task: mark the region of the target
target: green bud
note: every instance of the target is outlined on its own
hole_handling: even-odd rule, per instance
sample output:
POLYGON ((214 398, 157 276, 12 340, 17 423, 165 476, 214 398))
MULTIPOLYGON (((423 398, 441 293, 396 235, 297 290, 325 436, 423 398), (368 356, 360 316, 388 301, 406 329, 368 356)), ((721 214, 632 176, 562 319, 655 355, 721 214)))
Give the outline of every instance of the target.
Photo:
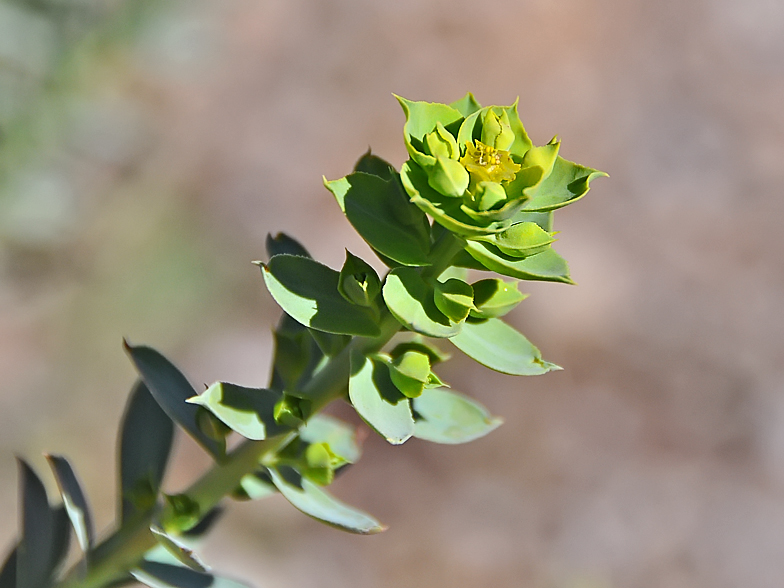
POLYGON ((287 394, 284 394, 282 398, 275 404, 273 415, 276 423, 293 428, 299 428, 304 422, 308 415, 308 401, 303 400, 287 394))
POLYGON ((478 210, 483 211, 489 210, 497 204, 506 200, 507 196, 503 187, 498 183, 494 182, 482 181, 477 184, 475 192, 475 199, 478 210))
POLYGON ((436 307, 450 319, 455 322, 462 322, 468 315, 470 310, 474 309, 473 296, 474 296, 472 287, 465 282, 456 278, 451 278, 443 282, 436 282, 434 289, 434 300, 436 307))
POLYGON ((486 145, 498 150, 508 150, 514 141, 514 132, 511 127, 507 112, 503 110, 500 117, 491 109, 488 109, 483 117, 482 122, 481 142, 486 145))
POLYGON ((394 359, 389 366, 389 371, 392 381, 399 390, 408 398, 415 398, 420 395, 428 382, 431 372, 431 368, 428 354, 417 351, 407 351, 394 359))
POLYGON ((343 298, 354 304, 367 307, 371 306, 381 290, 381 282, 375 270, 363 260, 346 250, 346 259, 339 275, 338 289, 343 298))
POLYGON ((515 257, 527 257, 536 253, 540 252, 556 240, 554 236, 556 233, 547 232, 534 222, 522 222, 513 225, 508 229, 498 234, 494 235, 492 241, 502 252, 515 257))
POLYGON ((453 197, 461 197, 465 192, 468 187, 470 178, 467 170, 462 164, 455 160, 442 157, 437 157, 436 162, 433 166, 426 170, 428 177, 428 184, 435 190, 444 196, 453 197))
POLYGON ((500 279, 489 278, 473 283, 475 310, 470 311, 470 316, 480 319, 486 319, 498 317, 505 315, 526 298, 527 294, 519 293, 517 282, 506 282, 500 279))
POLYGON ((456 140, 451 133, 449 133, 441 122, 437 122, 436 129, 432 132, 425 135, 425 144, 430 155, 437 157, 442 157, 450 159, 458 159, 459 155, 459 149, 456 140))

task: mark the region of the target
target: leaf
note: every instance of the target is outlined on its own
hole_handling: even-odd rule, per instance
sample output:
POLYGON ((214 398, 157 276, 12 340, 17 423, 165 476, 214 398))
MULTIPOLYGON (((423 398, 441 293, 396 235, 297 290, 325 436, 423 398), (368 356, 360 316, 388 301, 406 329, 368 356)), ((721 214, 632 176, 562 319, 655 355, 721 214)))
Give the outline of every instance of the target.
POLYGON ((314 333, 322 333, 325 337, 341 339, 343 336, 328 334, 306 328, 286 313, 281 316, 278 326, 273 334, 274 342, 274 352, 273 365, 270 388, 280 392, 287 390, 297 390, 300 384, 308 380, 324 355, 315 339, 314 333))
POLYGON ((234 384, 222 382, 216 382, 201 394, 188 399, 187 402, 202 406, 208 410, 230 428, 246 438, 254 440, 262 440, 289 429, 280 425, 274 419, 274 408, 281 395, 273 390, 248 388, 234 384))
POLYGON ((350 532, 360 534, 374 534, 382 531, 387 528, 378 522, 375 518, 338 500, 315 484, 307 479, 302 478, 302 490, 286 481, 277 470, 270 469, 270 474, 275 485, 284 497, 296 508, 308 516, 332 526, 350 532))
POLYGON ((476 282, 472 285, 474 292, 474 301, 476 308, 470 312, 470 317, 481 319, 495 318, 505 315, 529 295, 519 292, 517 282, 506 282, 500 279, 490 278, 476 282))
POLYGON ((527 280, 560 282, 570 284, 574 284, 569 275, 568 263, 550 247, 545 250, 529 257, 519 258, 508 256, 492 245, 468 240, 465 251, 485 268, 510 277, 527 280))
POLYGON ((427 285, 416 270, 412 268, 395 268, 389 272, 382 290, 385 303, 397 320, 407 328, 425 335, 444 338, 453 336, 459 332, 462 323, 454 323, 437 308, 434 299, 433 288, 427 285))
POLYGON ((345 178, 348 186, 343 197, 346 217, 364 240, 372 247, 385 256, 401 264, 411 266, 420 266, 429 265, 428 257, 430 241, 428 224, 425 215, 404 197, 397 181, 385 181, 377 176, 361 173, 353 173, 345 178))
POLYGON ((361 453, 361 448, 357 442, 355 428, 340 420, 325 414, 315 414, 299 431, 299 435, 302 440, 308 443, 327 443, 332 453, 348 463, 355 463, 359 460, 361 453))
POLYGON ((267 234, 266 243, 266 249, 269 257, 281 254, 288 254, 306 257, 311 257, 307 250, 295 239, 280 231, 274 238, 271 234, 267 234))
POLYGON ((82 551, 87 552, 93 543, 94 531, 91 513, 81 486, 70 464, 64 457, 53 455, 46 456, 53 471, 63 500, 63 504, 74 530, 82 551))
POLYGON ((397 344, 390 352, 391 359, 395 359, 408 351, 417 351, 425 354, 428 356, 431 366, 441 362, 447 361, 450 357, 450 355, 442 351, 433 345, 428 341, 417 334, 414 339, 397 344))
POLYGON ((125 522, 138 512, 149 510, 155 505, 171 451, 174 432, 174 423, 160 407, 143 381, 139 380, 132 390, 124 413, 119 437, 120 515, 121 522, 125 522))
POLYGON ((401 105, 406 116, 406 122, 404 126, 404 139, 409 155, 420 165, 430 165, 434 164, 434 158, 424 154, 421 147, 426 134, 434 131, 439 122, 453 134, 463 119, 461 112, 451 106, 443 104, 418 101, 410 101, 399 96, 395 96, 401 105))
POLYGON ((463 280, 456 278, 449 278, 442 282, 439 281, 435 283, 434 290, 434 300, 436 307, 452 321, 458 323, 464 321, 468 315, 470 310, 474 310, 473 297, 474 296, 472 287, 463 280))
POLYGON ((381 158, 371 153, 369 149, 357 162, 354 167, 354 171, 365 173, 377 176, 386 181, 390 181, 398 175, 393 166, 381 158))
POLYGON ((583 197, 589 190, 589 185, 592 180, 598 177, 607 177, 606 173, 574 163, 558 156, 551 172, 536 188, 527 193, 530 197, 523 207, 523 211, 550 211, 570 204, 583 197))
POLYGON ((448 105, 460 112, 464 117, 468 117, 475 112, 481 109, 481 105, 476 100, 471 92, 468 92, 463 98, 448 105))
POLYGON ((17 586, 16 578, 17 560, 18 547, 14 547, 7 557, 0 572, 0 588, 16 588, 17 586))
POLYGON ((163 530, 153 527, 150 530, 158 543, 181 564, 192 570, 200 572, 207 572, 208 568, 194 553, 191 549, 187 547, 165 533, 163 530))
POLYGON ((484 436, 502 424, 502 419, 490 415, 486 408, 468 396, 442 388, 432 388, 425 391, 413 401, 414 409, 418 416, 415 426, 414 436, 420 439, 443 444, 457 444, 469 442, 484 436))
POLYGON ((16 588, 45 588, 49 586, 53 572, 67 551, 69 534, 63 531, 68 528, 67 517, 62 509, 51 509, 44 485, 29 465, 23 459, 18 459, 20 475, 21 518, 22 536, 16 551, 16 588))
POLYGON ((206 513, 196 525, 181 533, 182 537, 188 537, 195 538, 200 537, 207 533, 222 516, 224 512, 223 506, 216 506, 206 513))
POLYGON ((349 381, 349 397, 358 414, 377 432, 393 445, 402 444, 413 435, 414 421, 408 400, 400 393, 391 380, 388 368, 384 362, 373 360, 355 352, 351 357, 351 375, 349 381))
POLYGON ((350 303, 368 307, 372 306, 381 289, 381 282, 376 272, 369 264, 346 249, 346 259, 339 274, 338 289, 340 294, 350 303))
POLYGON ((370 309, 352 304, 344 299, 338 291, 338 283, 339 273, 311 259, 284 254, 272 257, 268 264, 261 266, 266 285, 271 295, 283 310, 303 325, 329 333, 375 337, 380 333, 375 317, 370 309))
POLYGON ((277 489, 269 478, 265 470, 265 477, 262 477, 259 472, 247 475, 242 478, 240 484, 241 488, 244 492, 249 500, 256 500, 267 497, 273 494, 277 493, 277 489))
POLYGON ((126 342, 125 347, 152 396, 167 415, 181 427, 218 461, 225 455, 225 443, 212 438, 200 428, 198 415, 200 408, 192 404, 188 404, 186 400, 196 395, 195 391, 182 373, 160 353, 148 346, 132 346, 126 342))
POLYGON ((247 588, 247 585, 231 580, 217 577, 211 574, 199 572, 188 568, 160 562, 145 561, 136 569, 131 571, 131 575, 138 581, 152 588, 247 588))
POLYGON ((554 234, 543 230, 536 222, 522 222, 512 225, 509 229, 493 235, 475 238, 476 240, 486 242, 497 247, 502 253, 516 258, 525 257, 541 252, 547 246, 555 241, 554 234))
POLYGON ((419 396, 430 379, 431 373, 431 368, 428 354, 418 351, 410 350, 394 358, 388 366, 391 379, 397 388, 408 398, 415 398, 419 396))
POLYGON ((467 322, 460 333, 450 340, 456 347, 478 362, 494 370, 511 375, 537 375, 562 368, 542 360, 540 351, 519 332, 499 319, 494 318, 486 321, 474 323, 467 322))

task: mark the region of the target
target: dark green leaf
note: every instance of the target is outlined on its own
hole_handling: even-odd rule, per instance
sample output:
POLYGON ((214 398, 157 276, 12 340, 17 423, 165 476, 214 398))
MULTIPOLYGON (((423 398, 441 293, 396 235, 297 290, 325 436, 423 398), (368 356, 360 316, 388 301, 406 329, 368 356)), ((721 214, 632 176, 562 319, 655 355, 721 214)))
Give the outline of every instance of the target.
POLYGON ((496 428, 502 423, 502 419, 490 415, 486 408, 474 400, 462 394, 442 388, 425 389, 425 391, 413 401, 414 409, 418 416, 415 426, 414 437, 442 444, 456 444, 469 442, 485 435, 496 428))
POLYGON ((375 317, 370 309, 352 304, 344 299, 338 291, 338 283, 339 273, 311 259, 289 255, 278 255, 273 257, 267 265, 261 268, 268 289, 273 297, 283 310, 303 325, 329 333, 375 337, 380 331, 375 317))
POLYGON ((296 508, 305 514, 315 519, 340 529, 359 534, 373 534, 383 531, 386 527, 369 515, 341 502, 312 482, 303 478, 301 489, 285 480, 278 471, 271 469, 270 473, 274 483, 283 496, 296 508))
POLYGON ((183 533, 182 536, 189 537, 200 537, 207 533, 220 518, 224 514, 224 509, 220 506, 216 506, 211 510, 194 526, 183 533))
POLYGON ((414 420, 408 400, 400 393, 391 379, 387 365, 383 362, 374 360, 354 352, 351 357, 351 375, 349 381, 349 397, 358 414, 376 431, 392 444, 401 444, 413 435, 414 420))
POLYGON ((528 280, 551 281, 571 284, 575 283, 570 278, 567 262, 551 248, 526 258, 517 258, 506 255, 497 248, 490 244, 473 241, 468 241, 465 250, 486 269, 511 277, 528 280))
POLYGON ((419 266, 430 265, 427 258, 430 243, 429 228, 425 215, 404 196, 397 180, 385 181, 377 176, 361 173, 353 173, 345 178, 348 185, 343 197, 346 217, 363 239, 377 251, 399 263, 410 266, 419 266))
POLYGON ((381 282, 375 270, 365 261, 346 250, 346 259, 339 275, 338 290, 345 299, 351 303, 368 307, 372 306, 381 289, 381 282))
POLYGON ((0 572, 0 588, 17 588, 16 576, 18 547, 14 547, 7 557, 0 572))
MULTIPOLYGON (((351 336, 347 335, 338 335, 312 329, 308 329, 311 336, 317 345, 323 355, 330 357, 337 355, 346 347, 351 340, 351 336)), ((316 365, 312 366, 315 370, 316 365)))
POLYGON ((126 349, 153 397, 166 414, 200 444, 216 459, 221 459, 225 453, 225 444, 209 436, 200 428, 198 417, 199 407, 185 401, 194 396, 196 392, 181 372, 161 354, 152 348, 144 346, 132 346, 126 343, 126 349))
POLYGON ((48 455, 47 457, 56 479, 63 501, 64 506, 75 532, 78 541, 82 550, 86 552, 92 546, 94 532, 91 513, 85 495, 72 467, 64 457, 52 455, 48 455))
POLYGON ((22 524, 22 535, 17 551, 17 568, 16 572, 17 588, 44 588, 50 585, 51 576, 59 561, 59 556, 63 550, 61 533, 55 512, 49 505, 46 491, 41 481, 29 465, 22 460, 18 459, 19 468, 22 524))
POLYGON ((456 347, 478 362, 494 370, 511 375, 537 375, 561 368, 542 359, 540 351, 519 332, 499 319, 494 318, 486 321, 475 323, 466 322, 460 333, 449 339, 456 347))
POLYGON ((130 572, 136 580, 152 588, 247 588, 246 585, 235 581, 217 577, 211 574, 196 571, 188 568, 160 562, 145 561, 136 569, 130 572))
POLYGON ((311 257, 307 250, 296 240, 284 233, 280 232, 274 237, 270 234, 267 235, 266 242, 266 249, 269 257, 281 254, 287 254, 307 257, 311 257))
POLYGON ((135 513, 149 510, 155 505, 171 451, 174 431, 174 424, 154 399, 143 381, 139 380, 134 387, 129 397, 122 422, 119 441, 119 469, 121 496, 120 505, 120 521, 126 521, 135 513))
POLYGON ((230 428, 246 438, 254 440, 261 440, 288 430, 276 422, 274 418, 274 408, 281 395, 273 390, 248 388, 233 384, 221 382, 217 382, 212 385, 203 393, 188 399, 189 403, 200 405, 208 410, 230 428))
MULTIPOLYGON (((321 332, 308 329, 290 316, 284 313, 281 317, 278 326, 273 335, 275 344, 272 374, 270 388, 281 392, 285 390, 295 390, 299 388, 300 384, 308 380, 323 356, 320 346, 313 335, 321 332)), ((325 337, 342 339, 343 336, 322 333, 325 337)))
POLYGON ((355 164, 354 171, 365 173, 377 176, 386 181, 394 179, 397 174, 393 166, 381 158, 373 155, 369 149, 355 164))
POLYGON ((451 337, 459 332, 461 324, 453 322, 438 309, 435 304, 433 288, 426 284, 417 271, 412 268, 396 268, 389 272, 382 290, 384 299, 391 313, 408 329, 433 337, 451 337))

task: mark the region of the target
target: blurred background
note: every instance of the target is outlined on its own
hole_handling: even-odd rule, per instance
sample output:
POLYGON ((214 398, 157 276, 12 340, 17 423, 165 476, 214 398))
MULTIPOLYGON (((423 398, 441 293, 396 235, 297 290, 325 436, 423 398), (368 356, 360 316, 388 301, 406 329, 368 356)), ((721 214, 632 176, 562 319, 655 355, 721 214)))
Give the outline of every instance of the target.
MULTIPOLYGON (((153 345, 174 360, 196 385, 222 379, 256 387, 267 384, 272 325, 279 314, 251 261, 263 257, 266 233, 283 230, 297 237, 322 261, 339 268, 345 246, 367 253, 320 182, 345 175, 368 146, 398 166, 403 162, 402 113, 391 92, 416 100, 451 102, 471 90, 483 104, 509 104, 519 95, 521 118, 537 145, 559 133, 564 157, 610 172, 583 201, 557 213, 558 250, 569 260, 578 285, 523 284, 532 295, 510 319, 565 371, 521 380, 489 372, 458 356, 441 375, 506 419, 503 428, 466 447, 435 446, 414 440, 396 449, 369 435, 363 460, 334 485, 333 492, 391 525, 385 534, 368 538, 345 535, 308 519, 278 498, 234 505, 201 552, 216 567, 261 588, 310 587, 682 588, 781 587, 784 577, 784 274, 781 237, 784 220, 784 4, 775 0, 452 0, 240 0, 208 1, 0 0, 0 505, 0 546, 10 545, 16 532, 16 454, 26 457, 50 481, 41 452, 66 453, 81 474, 102 529, 114 516, 114 435, 135 374, 121 348, 121 337, 153 345)), ((209 463, 198 449, 181 437, 168 489, 181 489, 209 463)))

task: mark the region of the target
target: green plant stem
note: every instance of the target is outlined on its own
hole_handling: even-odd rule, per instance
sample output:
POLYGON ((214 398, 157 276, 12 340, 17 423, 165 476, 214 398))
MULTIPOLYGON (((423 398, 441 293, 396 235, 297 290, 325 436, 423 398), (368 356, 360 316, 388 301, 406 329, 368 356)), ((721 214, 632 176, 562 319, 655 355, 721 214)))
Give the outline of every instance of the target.
MULTIPOLYGON (((172 505, 168 504, 161 511, 149 513, 131 521, 113 533, 91 551, 87 573, 82 575, 83 567, 75 566, 59 584, 57 588, 100 588, 127 577, 129 571, 138 565, 149 550, 156 546, 156 540, 149 528, 157 521, 161 521, 164 528, 172 531, 167 523, 176 520, 172 505)), ((277 452, 297 436, 296 430, 261 441, 246 441, 239 446, 221 463, 217 463, 188 489, 183 494, 197 505, 200 516, 204 516, 224 498, 235 490, 243 477, 255 471, 264 458, 277 452)), ((384 308, 380 323, 380 335, 374 338, 355 337, 342 351, 331 359, 300 391, 301 397, 311 401, 311 415, 317 413, 332 401, 345 396, 350 372, 350 359, 352 352, 367 354, 380 350, 401 328, 400 323, 384 308)), ((465 245, 465 241, 445 231, 434 245, 431 252, 432 265, 423 268, 422 276, 435 278, 447 268, 454 257, 465 245)))

